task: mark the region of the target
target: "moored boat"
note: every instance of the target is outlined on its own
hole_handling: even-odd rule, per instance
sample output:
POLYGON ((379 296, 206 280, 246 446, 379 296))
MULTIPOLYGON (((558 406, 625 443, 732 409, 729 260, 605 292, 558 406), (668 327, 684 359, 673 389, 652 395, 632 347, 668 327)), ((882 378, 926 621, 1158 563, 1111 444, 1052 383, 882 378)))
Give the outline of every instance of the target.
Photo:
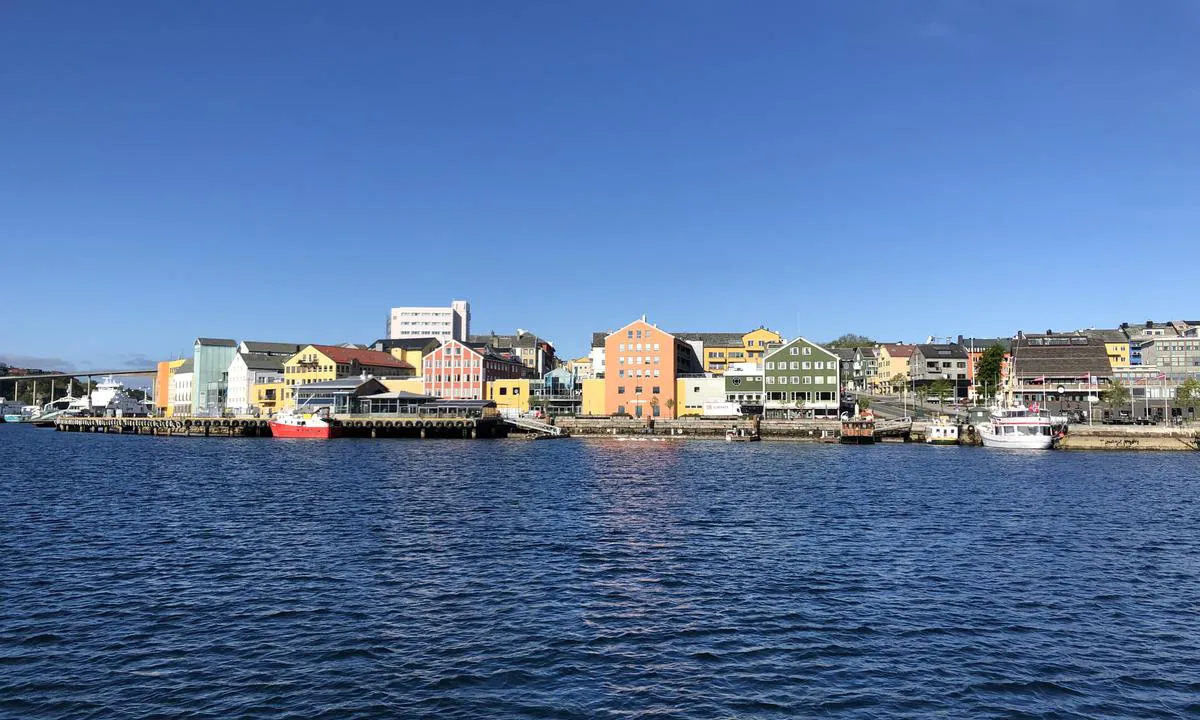
POLYGON ((730 428, 726 431, 725 440, 731 442, 747 442, 760 441, 761 437, 757 432, 750 428, 743 428, 730 428))
POLYGON ((957 423, 951 421, 942 415, 927 423, 926 428, 925 439, 927 444, 940 445, 957 445, 959 441, 959 427, 957 423))
POLYGON ((982 423, 976 428, 985 447, 1017 449, 1051 449, 1055 441, 1051 419, 1048 414, 1040 412, 1036 405, 1032 408, 1018 406, 993 409, 988 422, 982 423))
POLYGON ((328 439, 338 437, 340 433, 340 427, 334 424, 328 414, 327 408, 322 408, 320 412, 306 413, 295 411, 285 411, 278 414, 271 419, 269 424, 273 437, 286 438, 313 439, 328 439))

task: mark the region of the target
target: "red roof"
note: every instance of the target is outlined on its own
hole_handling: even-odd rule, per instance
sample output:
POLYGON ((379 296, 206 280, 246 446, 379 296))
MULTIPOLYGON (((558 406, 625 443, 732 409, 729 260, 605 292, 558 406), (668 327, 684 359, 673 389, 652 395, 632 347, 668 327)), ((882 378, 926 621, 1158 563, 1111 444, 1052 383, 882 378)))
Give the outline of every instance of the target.
POLYGON ((885 344, 883 347, 887 349, 888 354, 893 357, 910 357, 913 353, 915 346, 913 345, 895 344, 885 344))
POLYGON ((312 347, 328 357, 336 363, 347 364, 357 361, 360 365, 409 369, 414 369, 410 364, 396 359, 390 354, 385 352, 325 345, 312 345, 312 347))

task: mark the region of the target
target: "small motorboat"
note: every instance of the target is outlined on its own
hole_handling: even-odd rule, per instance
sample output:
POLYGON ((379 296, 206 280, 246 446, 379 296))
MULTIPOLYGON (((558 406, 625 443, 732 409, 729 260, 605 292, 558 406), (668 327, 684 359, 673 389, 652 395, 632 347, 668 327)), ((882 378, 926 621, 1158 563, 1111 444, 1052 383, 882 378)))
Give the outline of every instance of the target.
POLYGON ((730 428, 726 431, 725 438, 727 442, 748 442, 761 441, 761 436, 751 428, 737 427, 735 428, 730 428))

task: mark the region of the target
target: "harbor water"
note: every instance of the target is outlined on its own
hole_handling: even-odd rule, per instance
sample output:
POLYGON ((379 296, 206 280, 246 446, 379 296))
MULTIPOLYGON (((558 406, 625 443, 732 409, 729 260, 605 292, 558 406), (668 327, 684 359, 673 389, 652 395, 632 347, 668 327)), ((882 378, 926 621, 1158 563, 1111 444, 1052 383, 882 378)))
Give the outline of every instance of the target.
POLYGON ((973 448, 890 445, 865 447, 779 442, 565 440, 557 442, 204 439, 65 433, 0 425, 0 718, 333 718, 1100 717, 1173 718, 1200 714, 1200 460, 1196 454, 1010 452, 973 448))

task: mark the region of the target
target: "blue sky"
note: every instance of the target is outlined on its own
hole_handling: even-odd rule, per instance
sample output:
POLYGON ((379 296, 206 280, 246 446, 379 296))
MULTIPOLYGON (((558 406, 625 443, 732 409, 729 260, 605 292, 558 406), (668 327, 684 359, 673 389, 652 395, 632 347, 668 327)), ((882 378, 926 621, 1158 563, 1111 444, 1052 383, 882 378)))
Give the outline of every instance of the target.
POLYGON ((820 340, 851 331, 887 340, 1093 326, 1200 315, 1194 278, 1200 242, 1200 3, 1192 1, 1012 0, 549 2, 69 2, 18 0, 0 5, 0 250, 4 295, 0 358, 40 358, 93 367, 177 356, 199 335, 301 342, 366 342, 382 335, 389 306, 471 300, 475 331, 532 329, 572 355, 584 352, 591 330, 617 328, 643 312, 665 329, 732 331, 763 325, 820 340))

